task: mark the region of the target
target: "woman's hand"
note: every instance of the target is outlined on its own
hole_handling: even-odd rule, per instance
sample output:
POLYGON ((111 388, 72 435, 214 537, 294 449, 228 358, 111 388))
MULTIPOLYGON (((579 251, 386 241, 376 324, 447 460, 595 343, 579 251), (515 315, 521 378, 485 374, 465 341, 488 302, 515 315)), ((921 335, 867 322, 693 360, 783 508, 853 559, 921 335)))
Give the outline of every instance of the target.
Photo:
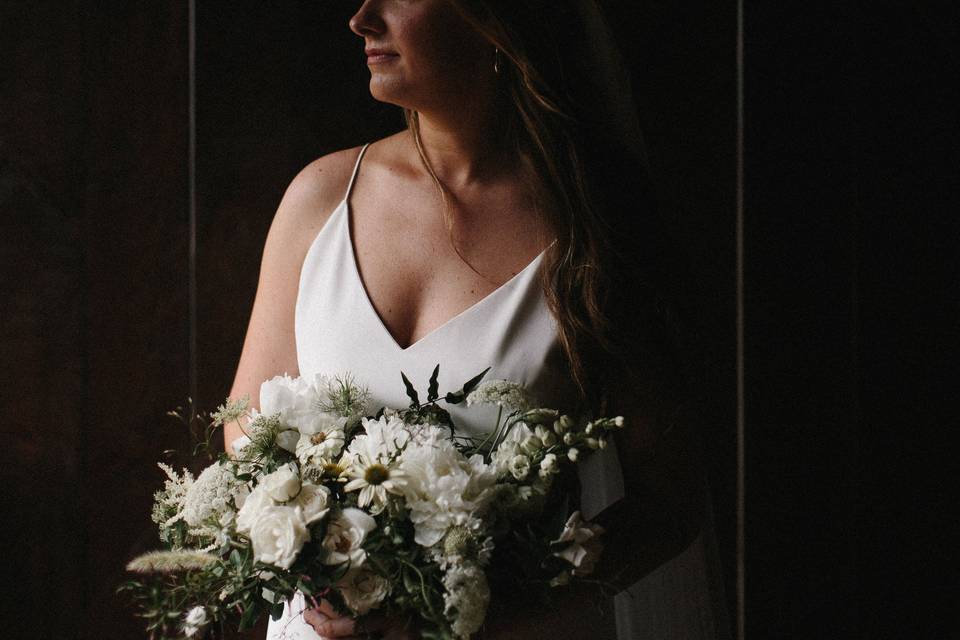
POLYGON ((364 640, 368 638, 378 638, 384 640, 419 640, 419 633, 415 628, 396 619, 387 618, 374 614, 364 617, 363 622, 359 625, 357 619, 339 614, 327 600, 320 600, 319 606, 306 610, 303 615, 305 622, 313 627, 318 634, 325 639, 354 640, 364 640))

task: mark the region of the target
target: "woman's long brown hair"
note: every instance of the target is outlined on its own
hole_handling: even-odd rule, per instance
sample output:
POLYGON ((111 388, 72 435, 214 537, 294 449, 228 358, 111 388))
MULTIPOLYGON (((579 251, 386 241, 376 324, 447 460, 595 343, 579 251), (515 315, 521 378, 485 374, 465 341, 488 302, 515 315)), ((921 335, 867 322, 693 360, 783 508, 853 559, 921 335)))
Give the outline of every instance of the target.
MULTIPOLYGON (((557 237, 541 272, 543 289, 558 326, 558 334, 584 409, 601 411, 611 383, 626 378, 653 394, 679 391, 683 384, 677 316, 671 298, 678 263, 669 256, 671 246, 655 207, 646 167, 624 143, 607 133, 602 117, 586 108, 592 72, 577 55, 578 18, 570 3, 535 0, 486 1, 482 0, 450 0, 465 18, 501 53, 499 78, 511 108, 506 133, 527 170, 529 183, 538 186, 537 209, 557 237)), ((416 111, 404 111, 422 160, 443 194, 444 189, 424 154, 416 111)))

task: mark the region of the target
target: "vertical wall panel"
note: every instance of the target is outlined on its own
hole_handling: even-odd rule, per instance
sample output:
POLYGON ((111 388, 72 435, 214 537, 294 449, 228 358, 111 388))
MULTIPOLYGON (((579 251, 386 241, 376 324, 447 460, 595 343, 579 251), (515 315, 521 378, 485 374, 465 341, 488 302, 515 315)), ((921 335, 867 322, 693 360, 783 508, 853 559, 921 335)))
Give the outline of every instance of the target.
POLYGON ((853 69, 849 10, 839 6, 817 7, 799 3, 746 3, 746 73, 745 330, 747 453, 747 637, 780 638, 850 637, 857 625, 855 543, 851 537, 854 521, 855 454, 857 443, 855 335, 856 328, 855 265, 857 200, 853 140, 853 103, 847 76, 853 69))

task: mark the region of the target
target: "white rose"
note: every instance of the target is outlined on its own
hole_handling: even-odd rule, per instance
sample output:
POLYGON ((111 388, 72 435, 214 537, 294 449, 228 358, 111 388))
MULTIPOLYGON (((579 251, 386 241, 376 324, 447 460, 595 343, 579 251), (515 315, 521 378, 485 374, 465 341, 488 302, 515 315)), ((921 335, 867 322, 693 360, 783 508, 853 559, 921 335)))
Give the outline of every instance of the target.
POLYGON ((562 550, 552 554, 567 561, 573 566, 572 573, 576 576, 582 576, 589 575, 593 571, 602 551, 602 544, 599 538, 605 530, 598 525, 584 522, 579 511, 575 511, 569 518, 559 538, 553 544, 568 543, 562 550))
POLYGON ((359 509, 353 508, 345 508, 329 521, 322 547, 328 552, 322 563, 330 565, 340 564, 349 561, 353 567, 358 567, 366 560, 366 552, 361 548, 367 535, 376 528, 376 522, 371 516, 359 509))
POLYGON ((518 454, 511 459, 509 465, 510 473, 519 481, 523 480, 528 475, 530 467, 529 457, 521 454, 518 454))
POLYGON ((292 506, 299 506, 302 510, 303 516, 306 524, 309 525, 323 518, 329 510, 328 503, 330 492, 327 487, 310 483, 304 483, 301 488, 300 492, 290 504, 292 506))
POLYGON ((271 507, 276 506, 275 502, 266 491, 265 487, 261 484, 256 487, 243 501, 243 505, 237 515, 236 524, 236 528, 239 533, 249 534, 253 526, 259 518, 264 509, 271 507))
POLYGON ((250 537, 255 560, 285 569, 289 569, 299 553, 304 543, 310 539, 309 531, 306 527, 300 507, 274 506, 264 508, 251 530, 250 537))
POLYGON ((365 568, 360 569, 351 569, 336 585, 346 604, 358 615, 364 615, 381 603, 390 591, 390 584, 388 580, 365 568))
POLYGON ((296 496, 300 489, 300 480, 296 468, 293 464, 287 464, 273 472, 262 478, 258 486, 262 486, 271 498, 278 502, 285 502, 296 496))

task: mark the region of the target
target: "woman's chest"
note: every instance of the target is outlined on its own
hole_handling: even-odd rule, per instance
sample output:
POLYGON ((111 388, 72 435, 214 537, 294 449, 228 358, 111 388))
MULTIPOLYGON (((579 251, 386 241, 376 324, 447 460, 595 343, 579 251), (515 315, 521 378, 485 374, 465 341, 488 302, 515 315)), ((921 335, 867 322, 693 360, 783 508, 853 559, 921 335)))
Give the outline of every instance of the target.
MULTIPOLYGON (((336 211, 307 254, 301 274, 295 319, 297 353, 301 375, 350 373, 367 385, 378 403, 404 407, 408 403, 400 375, 401 370, 425 393, 431 371, 440 364, 440 391, 454 391, 474 375, 490 367, 487 379, 509 379, 526 384, 544 404, 561 406, 572 396, 566 362, 558 341, 556 323, 548 308, 537 273, 544 254, 540 254, 516 275, 484 297, 408 343, 397 340, 381 318, 366 293, 356 267, 346 225, 346 207, 336 211)), ((480 417, 466 420, 466 429, 481 432, 488 427, 480 417)))

